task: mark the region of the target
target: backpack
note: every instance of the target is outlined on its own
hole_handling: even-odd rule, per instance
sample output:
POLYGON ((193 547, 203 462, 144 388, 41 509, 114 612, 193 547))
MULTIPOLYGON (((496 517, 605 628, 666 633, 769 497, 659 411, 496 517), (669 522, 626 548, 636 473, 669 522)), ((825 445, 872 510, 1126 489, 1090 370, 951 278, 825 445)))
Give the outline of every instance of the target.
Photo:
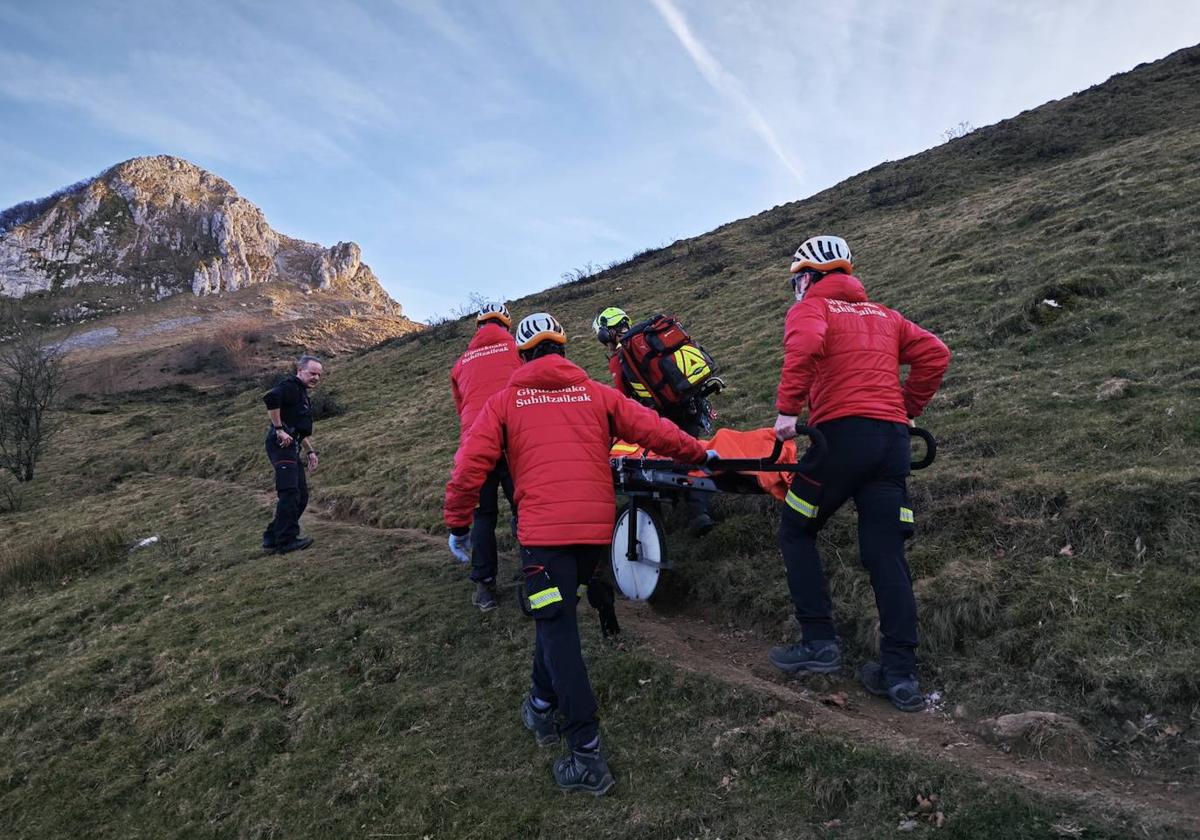
POLYGON ((701 388, 716 372, 716 363, 704 348, 694 342, 677 319, 659 314, 632 326, 622 338, 619 357, 622 373, 639 400, 661 409, 673 408, 682 404, 699 392, 701 388))

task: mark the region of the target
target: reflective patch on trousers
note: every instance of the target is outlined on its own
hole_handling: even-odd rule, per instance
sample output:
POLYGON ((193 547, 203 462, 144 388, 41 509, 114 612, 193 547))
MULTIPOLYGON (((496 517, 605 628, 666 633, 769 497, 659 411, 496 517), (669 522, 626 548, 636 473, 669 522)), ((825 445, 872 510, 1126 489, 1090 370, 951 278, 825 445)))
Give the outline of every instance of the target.
POLYGON ((785 498, 786 503, 794 510, 804 516, 811 519, 816 519, 818 512, 818 506, 803 499, 797 495, 790 489, 785 498))
POLYGON ((562 598, 560 590, 556 587, 552 587, 537 592, 531 593, 529 597, 531 608, 535 610, 543 609, 553 604, 562 602, 562 598))
POLYGON ((562 607, 563 597, 558 587, 554 585, 544 567, 540 565, 532 565, 523 568, 525 592, 528 599, 532 616, 536 619, 551 619, 558 615, 562 607))

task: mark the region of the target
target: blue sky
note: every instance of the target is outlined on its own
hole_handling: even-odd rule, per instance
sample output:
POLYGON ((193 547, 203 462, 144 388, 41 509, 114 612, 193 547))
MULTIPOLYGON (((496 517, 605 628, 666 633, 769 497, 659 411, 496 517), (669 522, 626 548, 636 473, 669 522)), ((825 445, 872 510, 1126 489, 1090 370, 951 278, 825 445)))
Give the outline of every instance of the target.
POLYGON ((1200 41, 1200 4, 1192 0, 988 0, 858 1, 776 0, 497 0, 476 2, 305 0, 242 2, 0 0, 0 208, 39 196, 135 155, 180 155, 225 177, 283 233, 321 243, 355 240, 387 289, 416 318, 445 313, 475 293, 509 298, 555 284, 562 273, 589 263, 606 263, 814 193, 864 169, 939 144, 942 132, 964 120, 981 127, 1200 41))

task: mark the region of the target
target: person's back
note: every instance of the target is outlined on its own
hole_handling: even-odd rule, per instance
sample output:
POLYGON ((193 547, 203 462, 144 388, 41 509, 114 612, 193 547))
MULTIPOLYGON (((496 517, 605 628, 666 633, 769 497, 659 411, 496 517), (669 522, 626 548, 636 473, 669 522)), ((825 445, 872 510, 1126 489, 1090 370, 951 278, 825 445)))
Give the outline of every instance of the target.
POLYGON ((779 540, 801 637, 800 643, 773 647, 768 658, 783 671, 829 673, 841 667, 841 649, 832 614, 832 601, 815 539, 826 522, 847 501, 853 499, 857 511, 860 561, 869 571, 880 619, 880 662, 865 663, 859 671, 864 687, 906 711, 917 711, 925 705, 916 677, 917 619, 910 572, 903 547, 915 524, 906 489, 911 459, 908 423, 920 414, 937 389, 949 362, 949 351, 938 338, 887 307, 868 301, 863 285, 852 274, 850 247, 841 237, 823 235, 804 241, 793 257, 791 283, 796 301, 786 316, 784 361, 777 396, 776 434, 783 440, 796 436, 796 422, 808 403, 809 423, 821 432, 828 446, 823 456, 793 481, 781 510, 779 540), (910 365, 910 373, 901 386, 900 365, 910 365))
POLYGON ((779 388, 780 413, 799 416, 804 408, 802 394, 808 398, 810 425, 852 415, 902 423, 917 415, 938 387, 948 354, 939 340, 892 309, 869 301, 861 280, 847 273, 831 273, 815 284, 788 311, 785 328, 785 347, 789 363, 785 365, 779 388), (911 365, 911 371, 902 388, 899 376, 899 365, 911 365))
POLYGON ((451 372, 452 389, 460 422, 460 442, 465 438, 479 412, 490 397, 506 385, 510 376, 520 365, 514 339, 501 320, 487 320, 482 322, 471 339, 466 350, 456 361, 451 372))
POLYGON ((553 776, 561 789, 606 794, 616 784, 601 749, 596 701, 581 652, 575 607, 581 588, 588 587, 589 601, 598 588, 593 576, 607 554, 615 517, 615 496, 609 459, 611 438, 614 434, 691 464, 717 457, 673 424, 607 386, 591 380, 581 368, 564 358, 566 334, 558 320, 543 312, 523 318, 517 329, 518 348, 524 363, 505 388, 488 400, 472 428, 446 489, 443 519, 452 532, 463 527, 481 483, 499 458, 506 453, 514 475, 521 515, 518 530, 527 598, 537 628, 530 690, 521 706, 521 720, 540 746, 550 746, 565 737, 572 752, 554 764, 553 776))
MULTIPOLYGON (((694 461, 703 460, 703 448, 672 423, 660 422, 654 413, 592 379, 578 365, 559 355, 547 355, 524 364, 512 377, 506 387, 489 400, 468 444, 459 456, 466 470, 481 469, 484 462, 470 462, 503 446, 514 478, 517 505, 521 511, 517 540, 524 546, 575 544, 605 545, 610 542, 616 505, 609 456, 613 432, 627 439, 647 440, 655 452, 682 453, 694 461), (476 443, 475 434, 487 438, 476 443)), ((451 508, 454 488, 448 486, 447 509, 451 508)))
MULTIPOLYGON (((456 360, 450 375, 452 392, 460 422, 459 449, 463 446, 481 410, 489 398, 506 386, 511 375, 521 365, 515 342, 509 330, 512 321, 504 303, 487 303, 481 309, 476 317, 477 329, 464 353, 456 360)), ((501 459, 489 475, 479 495, 479 504, 474 513, 470 534, 450 535, 449 548, 459 562, 469 562, 471 566, 470 578, 476 585, 471 602, 484 612, 497 608, 495 582, 499 561, 495 531, 499 514, 499 492, 503 490, 516 517, 518 508, 515 503, 513 483, 505 461, 501 459)))

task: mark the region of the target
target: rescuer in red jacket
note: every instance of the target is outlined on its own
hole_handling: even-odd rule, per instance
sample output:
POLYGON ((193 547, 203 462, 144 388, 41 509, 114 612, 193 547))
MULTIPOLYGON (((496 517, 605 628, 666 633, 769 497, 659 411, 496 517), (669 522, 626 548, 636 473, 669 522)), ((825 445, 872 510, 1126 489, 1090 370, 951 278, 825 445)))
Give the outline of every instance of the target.
POLYGON ((521 707, 522 720, 541 746, 557 743, 556 709, 564 720, 561 732, 572 752, 554 763, 553 776, 562 789, 605 794, 615 783, 600 749, 597 707, 581 652, 576 615, 577 595, 606 555, 614 526, 615 495, 608 455, 613 434, 685 463, 703 463, 717 455, 673 424, 607 386, 590 379, 585 371, 565 358, 566 333, 552 316, 539 312, 520 321, 515 335, 523 364, 502 391, 489 399, 473 426, 445 492, 444 521, 453 530, 465 527, 480 487, 505 452, 514 477, 520 516, 518 528, 526 590, 537 625, 531 688, 521 707))
MULTIPOLYGON (((455 362, 450 375, 451 387, 460 421, 460 451, 467 438, 472 426, 487 400, 505 387, 511 375, 520 365, 515 342, 510 332, 511 318, 503 303, 488 303, 481 308, 476 319, 477 329, 466 350, 455 362)), ((501 458, 489 474, 479 494, 479 501, 469 533, 451 534, 449 541, 450 550, 459 561, 471 565, 470 579, 476 583, 472 603, 485 613, 496 608, 495 581, 498 570, 498 554, 495 533, 497 523, 499 488, 503 490, 515 515, 513 484, 505 459, 501 458)))
POLYGON ((782 510, 779 538, 802 640, 797 644, 771 648, 769 660, 784 671, 835 672, 841 665, 840 644, 834 628, 829 592, 815 540, 819 530, 844 502, 853 497, 857 509, 860 558, 869 573, 879 613, 881 662, 864 665, 858 673, 867 689, 905 711, 918 711, 926 703, 916 681, 917 614, 903 543, 914 529, 905 486, 911 460, 908 427, 940 387, 951 353, 938 338, 887 307, 869 301, 862 283, 852 275, 851 252, 845 241, 837 236, 816 236, 801 243, 790 269, 796 301, 786 316, 784 362, 778 391, 776 433, 782 439, 791 438, 807 401, 809 423, 824 432, 829 451, 814 472, 797 474, 782 510), (911 368, 902 386, 899 374, 901 364, 911 368))

